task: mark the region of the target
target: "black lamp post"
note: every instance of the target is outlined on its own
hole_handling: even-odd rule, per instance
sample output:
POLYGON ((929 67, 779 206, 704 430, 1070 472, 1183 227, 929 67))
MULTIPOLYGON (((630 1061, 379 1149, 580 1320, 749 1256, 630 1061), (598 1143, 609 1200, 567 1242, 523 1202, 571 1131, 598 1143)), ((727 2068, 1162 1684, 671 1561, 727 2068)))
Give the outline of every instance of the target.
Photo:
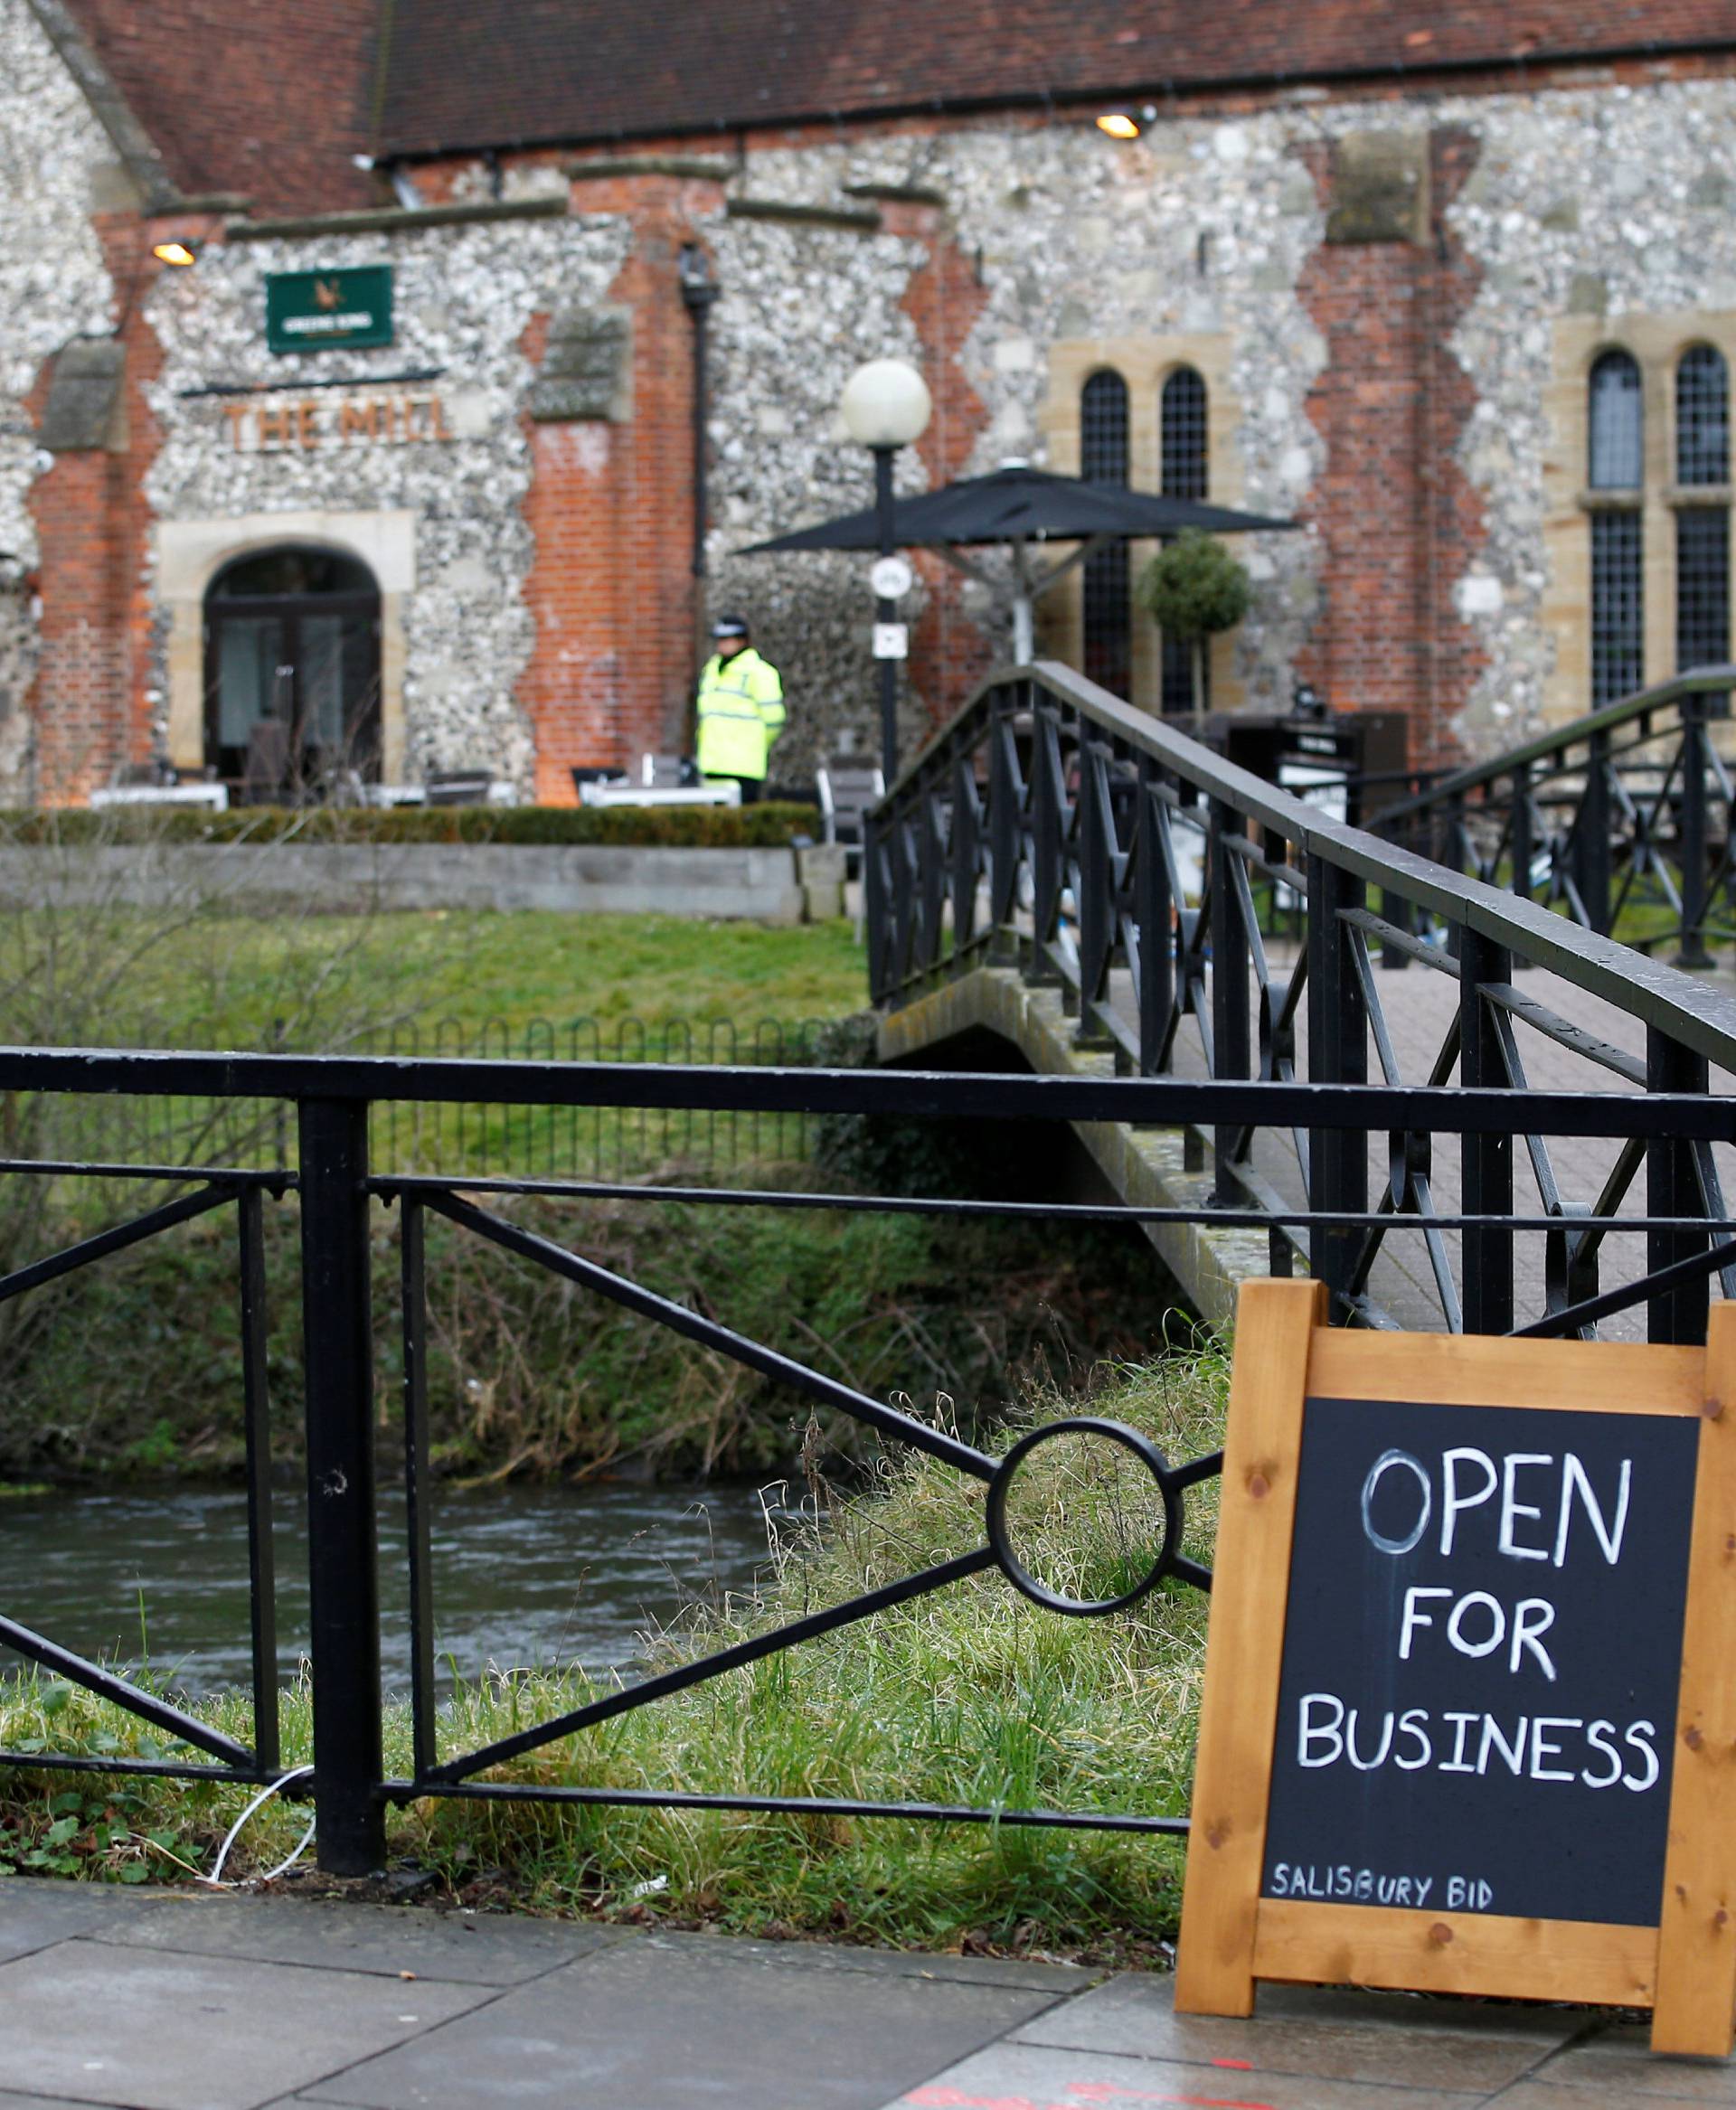
MULTIPOLYGON (((852 438, 873 450, 875 474, 875 507, 881 560, 894 555, 893 461, 898 448, 913 443, 926 430, 931 413, 931 397, 920 373, 902 361, 885 359, 870 362, 852 374, 840 400, 840 414, 852 438)), ((889 787, 897 775, 898 744, 896 719, 899 652, 892 650, 889 627, 897 621, 897 599, 884 593, 876 593, 876 654, 880 665, 880 698, 883 772, 889 787)))

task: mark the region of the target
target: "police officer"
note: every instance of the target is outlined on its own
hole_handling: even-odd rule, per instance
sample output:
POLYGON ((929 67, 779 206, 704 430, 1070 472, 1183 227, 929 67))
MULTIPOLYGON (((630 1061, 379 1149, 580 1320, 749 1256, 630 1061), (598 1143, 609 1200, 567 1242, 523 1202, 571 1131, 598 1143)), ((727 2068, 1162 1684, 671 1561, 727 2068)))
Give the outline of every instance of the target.
POLYGON ((751 645, 748 622, 740 615, 724 615, 712 627, 716 650, 701 673, 697 698, 697 767, 703 777, 737 779, 744 805, 759 800, 766 776, 769 749, 787 721, 782 683, 778 671, 751 645))

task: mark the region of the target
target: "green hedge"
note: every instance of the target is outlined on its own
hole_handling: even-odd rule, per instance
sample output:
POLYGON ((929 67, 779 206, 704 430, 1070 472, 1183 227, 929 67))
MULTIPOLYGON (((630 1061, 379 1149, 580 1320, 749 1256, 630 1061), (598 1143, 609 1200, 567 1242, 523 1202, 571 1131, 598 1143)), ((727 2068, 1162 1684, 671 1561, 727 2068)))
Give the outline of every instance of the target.
POLYGON ((314 843, 485 843, 533 846, 598 844, 712 848, 786 847, 799 834, 818 840, 821 820, 816 807, 797 803, 767 803, 751 806, 552 807, 240 808, 222 814, 179 808, 0 812, 0 843, 212 843, 291 841, 314 843))

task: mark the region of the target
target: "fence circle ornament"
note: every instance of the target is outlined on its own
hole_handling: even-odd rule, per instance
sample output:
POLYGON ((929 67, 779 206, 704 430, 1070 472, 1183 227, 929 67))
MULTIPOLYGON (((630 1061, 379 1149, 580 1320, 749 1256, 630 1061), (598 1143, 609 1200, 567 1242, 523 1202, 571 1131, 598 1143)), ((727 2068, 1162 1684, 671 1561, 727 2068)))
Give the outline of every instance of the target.
POLYGON ((1023 1595, 1046 1609, 1067 1615, 1101 1615, 1129 1607, 1149 1592, 1169 1569, 1180 1550, 1183 1500, 1165 1457, 1144 1436, 1119 1421, 1084 1415, 1057 1419, 1027 1432, 1001 1459, 987 1490, 986 1524, 989 1546, 1005 1575, 1023 1595), (1163 1537, 1146 1572, 1129 1588, 1109 1598, 1083 1599, 1055 1591, 1033 1576, 1013 1551, 1006 1514, 1009 1493, 1020 1467, 1043 1443, 1067 1434, 1102 1436, 1127 1450, 1146 1468, 1160 1493, 1164 1516, 1163 1537))

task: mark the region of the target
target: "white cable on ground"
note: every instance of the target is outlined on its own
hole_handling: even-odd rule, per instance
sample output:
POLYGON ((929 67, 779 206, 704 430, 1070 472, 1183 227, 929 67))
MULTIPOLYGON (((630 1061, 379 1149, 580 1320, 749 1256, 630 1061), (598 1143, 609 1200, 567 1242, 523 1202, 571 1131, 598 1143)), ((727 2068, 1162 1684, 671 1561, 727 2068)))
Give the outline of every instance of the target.
MULTIPOLYGON (((315 1771, 313 1765, 304 1765, 295 1767, 260 1791, 246 1806, 223 1840, 211 1874, 195 1879, 209 1887, 226 1889, 240 1888, 240 1883, 222 1881, 222 1871, 235 1841, 250 1816, 290 1783, 315 1771)), ((287 1871, 299 1859, 316 1835, 316 1810, 297 1845, 287 1859, 254 1881, 268 1882, 287 1871)))

